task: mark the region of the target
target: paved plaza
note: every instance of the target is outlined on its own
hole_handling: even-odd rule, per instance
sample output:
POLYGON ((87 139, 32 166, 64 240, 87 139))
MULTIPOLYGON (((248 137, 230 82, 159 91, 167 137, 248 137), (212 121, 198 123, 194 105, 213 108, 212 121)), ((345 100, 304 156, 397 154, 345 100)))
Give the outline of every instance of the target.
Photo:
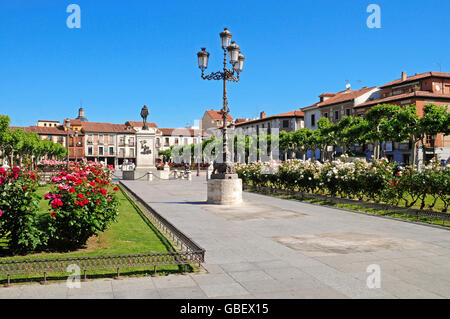
POLYGON ((68 289, 65 282, 43 286, 37 284, 19 285, 8 288, 0 288, 0 298, 270 298, 450 298, 450 232, 445 229, 373 216, 251 193, 244 193, 244 204, 237 206, 206 205, 206 182, 203 175, 200 179, 194 176, 194 180, 146 181, 123 181, 126 185, 159 213, 206 250, 204 270, 196 274, 155 277, 126 278, 121 280, 99 279, 83 283, 81 288, 68 289), (379 267, 381 276, 380 288, 368 288, 367 279, 372 274, 366 271, 369 266, 379 267))

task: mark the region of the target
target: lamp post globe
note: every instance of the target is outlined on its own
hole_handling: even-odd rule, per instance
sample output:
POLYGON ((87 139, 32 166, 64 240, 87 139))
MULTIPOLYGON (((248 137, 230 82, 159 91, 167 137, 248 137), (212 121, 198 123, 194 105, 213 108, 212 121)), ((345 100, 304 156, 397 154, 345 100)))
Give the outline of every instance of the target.
POLYGON ((197 54, 198 60, 198 65, 199 67, 202 71, 206 69, 208 65, 209 54, 206 50, 206 48, 201 48, 201 52, 200 50, 197 54))
POLYGON ((230 63, 234 65, 234 64, 238 62, 239 55, 240 51, 240 47, 237 45, 235 41, 232 41, 231 45, 228 46, 227 49, 229 53, 230 57, 230 63))
POLYGON ((224 28, 224 32, 223 30, 220 34, 222 49, 227 49, 231 42, 232 33, 227 29, 229 28, 224 28))

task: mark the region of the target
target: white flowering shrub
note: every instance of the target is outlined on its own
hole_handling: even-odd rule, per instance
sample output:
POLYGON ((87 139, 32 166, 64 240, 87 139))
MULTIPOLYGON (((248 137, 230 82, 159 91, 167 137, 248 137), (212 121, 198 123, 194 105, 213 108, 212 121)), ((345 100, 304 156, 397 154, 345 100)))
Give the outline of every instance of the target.
POLYGON ((408 208, 420 202, 420 208, 424 209, 427 205, 426 198, 432 198, 432 202, 427 204, 429 208, 433 208, 439 199, 443 204, 443 211, 447 211, 450 201, 450 164, 443 168, 432 162, 420 171, 410 168, 402 169, 396 168, 394 164, 389 162, 384 158, 367 162, 363 159, 357 159, 353 162, 348 161, 348 157, 342 156, 340 159, 323 163, 310 161, 290 160, 280 163, 271 162, 265 163, 237 164, 236 171, 245 184, 253 185, 258 187, 265 186, 274 188, 313 193, 329 194, 349 198, 355 198, 360 200, 367 199, 378 202, 382 201, 396 205, 403 204, 408 208))

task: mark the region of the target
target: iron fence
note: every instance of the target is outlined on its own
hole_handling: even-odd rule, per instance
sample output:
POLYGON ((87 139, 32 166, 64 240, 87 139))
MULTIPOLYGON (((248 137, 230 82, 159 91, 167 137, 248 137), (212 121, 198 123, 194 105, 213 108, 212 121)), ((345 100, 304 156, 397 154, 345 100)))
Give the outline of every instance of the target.
POLYGON ((187 264, 200 264, 204 262, 205 250, 155 211, 147 204, 141 200, 125 185, 121 183, 122 187, 126 189, 125 195, 129 200, 129 193, 147 209, 146 215, 137 204, 131 199, 130 201, 140 215, 150 220, 160 231, 166 235, 179 250, 179 251, 147 253, 115 255, 107 255, 76 257, 35 258, 29 259, 9 259, 0 261, 0 274, 7 276, 7 282, 6 286, 10 286, 10 276, 16 274, 20 274, 43 273, 44 279, 43 284, 47 283, 47 273, 62 272, 67 272, 67 267, 71 265, 77 265, 84 273, 84 280, 86 280, 86 273, 88 270, 109 269, 116 269, 118 278, 120 275, 120 269, 129 268, 147 267, 152 266, 155 274, 158 266, 170 265, 183 266, 184 271, 187 264))
POLYGON ((422 210, 405 207, 400 207, 387 204, 364 202, 346 198, 337 198, 330 195, 324 195, 307 193, 291 190, 274 188, 263 186, 243 185, 244 190, 251 190, 268 193, 273 193, 281 195, 298 195, 305 198, 322 200, 337 203, 360 205, 365 207, 391 211, 397 214, 403 214, 415 217, 416 218, 428 218, 436 220, 442 220, 442 225, 445 225, 445 221, 450 221, 450 213, 432 211, 428 210, 422 210))

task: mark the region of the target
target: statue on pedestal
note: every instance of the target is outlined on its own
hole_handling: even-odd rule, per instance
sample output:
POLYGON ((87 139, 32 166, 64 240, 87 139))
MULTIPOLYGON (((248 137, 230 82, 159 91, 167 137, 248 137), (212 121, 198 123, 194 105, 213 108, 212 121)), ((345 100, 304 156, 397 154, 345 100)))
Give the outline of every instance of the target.
POLYGON ((147 118, 149 114, 149 111, 146 105, 145 104, 141 110, 141 116, 143 119, 143 125, 142 130, 148 130, 147 122, 147 118))

